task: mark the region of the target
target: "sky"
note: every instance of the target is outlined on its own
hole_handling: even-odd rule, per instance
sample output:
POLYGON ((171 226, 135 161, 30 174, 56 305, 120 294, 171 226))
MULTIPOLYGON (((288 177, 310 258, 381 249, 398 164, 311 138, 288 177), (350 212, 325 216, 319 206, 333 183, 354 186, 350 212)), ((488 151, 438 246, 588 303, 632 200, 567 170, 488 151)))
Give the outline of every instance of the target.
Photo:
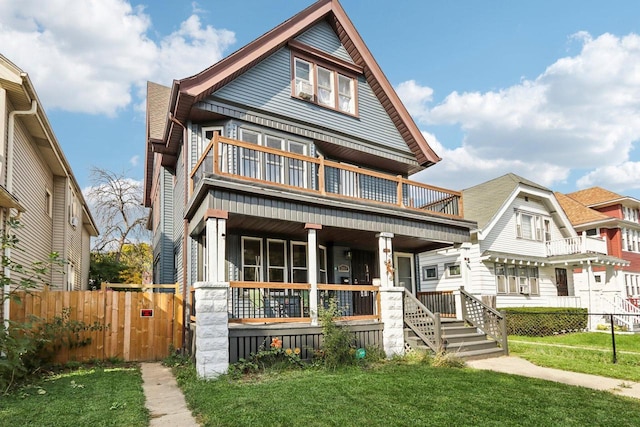
MULTIPOLYGON (((429 142, 443 161, 411 178, 458 191, 511 172, 565 193, 596 185, 640 200, 640 1, 561 0, 511 1, 341 0, 341 4, 429 142)), ((0 52, 29 74, 58 139, 82 189, 89 187, 91 166, 122 173, 135 180, 143 180, 145 144, 145 91, 147 80, 170 86, 172 81, 198 73, 310 5, 313 0, 211 0, 207 1, 51 0, 0 0, 0 52)))

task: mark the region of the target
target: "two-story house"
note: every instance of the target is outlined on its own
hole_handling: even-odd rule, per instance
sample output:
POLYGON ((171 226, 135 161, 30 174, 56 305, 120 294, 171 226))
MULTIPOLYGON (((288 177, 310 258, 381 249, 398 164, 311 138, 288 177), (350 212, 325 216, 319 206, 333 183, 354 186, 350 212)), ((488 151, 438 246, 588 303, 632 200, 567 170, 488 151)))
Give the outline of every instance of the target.
MULTIPOLYGON (((11 260, 22 265, 30 265, 34 262, 47 260, 50 253, 57 252, 66 263, 64 270, 54 269, 47 278, 53 290, 79 290, 88 288, 90 253, 90 237, 98 235, 98 230, 76 180, 57 140, 28 74, 0 54, 0 133, 2 140, 0 147, 0 213, 4 228, 9 218, 18 216, 22 227, 15 230, 21 250, 15 250, 10 253, 11 260)), ((21 275, 14 273, 12 280, 18 280, 21 275)), ((5 306, 6 314, 9 306, 5 306)))
POLYGON ((185 298, 194 282, 229 282, 231 289, 228 308, 229 322, 313 321, 318 307, 331 296, 338 298, 344 315, 364 319, 376 314, 373 284, 394 284, 416 291, 416 253, 467 242, 473 223, 463 219, 461 193, 410 181, 408 176, 439 161, 337 0, 321 0, 199 74, 175 81, 171 88, 151 83, 148 87, 145 205, 151 207, 150 223, 153 233, 155 283, 179 282, 185 298))
POLYGON ((508 174, 462 191, 465 202, 465 218, 476 221, 479 227, 472 231, 472 243, 448 249, 429 251, 420 255, 420 298, 429 303, 442 292, 450 292, 461 287, 496 307, 535 306, 557 307, 561 306, 590 307, 590 295, 576 289, 573 272, 574 268, 582 267, 593 276, 596 268, 606 272, 600 279, 605 283, 613 283, 620 267, 626 264, 624 260, 608 254, 606 240, 588 233, 577 234, 553 192, 543 186, 514 174, 508 174))
POLYGON ((637 305, 637 300, 640 295, 640 201, 634 198, 620 195, 599 187, 594 187, 563 195, 557 194, 558 199, 577 232, 603 239, 606 243, 608 253, 628 262, 621 267, 615 282, 607 281, 607 271, 600 266, 593 269, 593 281, 578 268, 575 273, 579 280, 579 286, 583 289, 590 289, 600 296, 600 307, 602 311, 624 312, 634 310, 628 303, 637 305))

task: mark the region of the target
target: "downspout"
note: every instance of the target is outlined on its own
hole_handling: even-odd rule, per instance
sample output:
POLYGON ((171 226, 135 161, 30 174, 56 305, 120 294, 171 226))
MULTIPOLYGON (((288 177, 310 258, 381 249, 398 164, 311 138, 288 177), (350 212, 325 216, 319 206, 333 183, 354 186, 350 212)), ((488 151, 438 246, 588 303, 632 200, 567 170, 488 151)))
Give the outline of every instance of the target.
MULTIPOLYGON (((183 248, 182 255, 182 289, 183 313, 185 316, 183 320, 182 348, 185 349, 186 341, 185 332, 187 329, 185 318, 186 319, 188 315, 188 310, 185 309, 187 305, 187 260, 188 238, 188 222, 186 218, 183 218, 183 239, 182 244, 183 248)), ((188 180, 189 174, 187 168, 186 151, 183 156, 183 187, 183 208, 187 206, 188 198, 188 188, 189 190, 188 180)), ((170 121, 180 126, 183 130, 183 150, 187 143, 188 133, 187 127, 175 118, 172 113, 169 113, 169 117, 170 121)))
MULTIPOLYGON (((7 176, 5 186, 8 193, 12 194, 13 176, 13 157, 14 145, 15 123, 15 117, 18 115, 34 115, 37 111, 37 101, 33 99, 29 110, 15 110, 10 112, 8 116, 7 151, 5 159, 7 176)), ((5 329, 8 329, 10 317, 10 299, 5 297, 9 295, 11 290, 10 281, 11 271, 8 266, 4 268, 4 276, 8 283, 4 285, 3 293, 4 297, 3 308, 4 323, 5 329)), ((7 231, 7 224, 10 217, 10 209, 4 209, 4 230, 7 231)), ((10 248, 6 247, 4 250, 4 255, 8 260, 11 255, 10 248)), ((24 79, 27 76, 24 73, 20 76, 24 79)))

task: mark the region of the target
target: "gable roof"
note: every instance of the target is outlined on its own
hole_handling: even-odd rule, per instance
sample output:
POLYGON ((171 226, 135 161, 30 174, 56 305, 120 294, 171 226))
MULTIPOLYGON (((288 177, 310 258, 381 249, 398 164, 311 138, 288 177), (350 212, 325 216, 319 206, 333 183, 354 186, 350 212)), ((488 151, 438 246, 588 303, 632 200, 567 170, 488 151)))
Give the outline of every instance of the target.
POLYGON ((476 221, 480 229, 484 228, 493 219, 513 193, 519 186, 524 185, 536 189, 551 193, 551 190, 534 182, 519 176, 512 173, 509 173, 502 176, 483 183, 462 191, 464 203, 465 218, 476 221))
POLYGON ((605 221, 609 221, 611 217, 588 207, 574 198, 556 191, 555 195, 562 208, 574 227, 579 225, 595 223, 605 221))
MULTIPOLYGON (((304 10, 240 49, 196 75, 180 80, 174 81, 171 91, 169 113, 174 120, 169 121, 163 139, 165 147, 154 147, 170 155, 175 155, 179 145, 182 129, 179 123, 186 120, 194 102, 202 99, 224 86, 322 20, 326 20, 333 29, 340 41, 354 61, 355 65, 362 68, 364 77, 420 165, 424 167, 430 166, 441 160, 431 148, 396 93, 343 9, 337 0, 319 0, 304 10)), ((169 165, 170 161, 163 160, 163 165, 169 165)))
POLYGON ((626 197, 597 186, 567 194, 567 196, 581 203, 586 206, 591 206, 609 204, 612 202, 619 202, 626 198, 626 197))
POLYGON ((171 88, 152 82, 147 82, 146 119, 146 132, 145 173, 146 179, 144 189, 144 198, 143 202, 145 206, 150 206, 151 182, 153 174, 154 162, 153 141, 162 141, 168 118, 167 114, 170 98, 171 88))

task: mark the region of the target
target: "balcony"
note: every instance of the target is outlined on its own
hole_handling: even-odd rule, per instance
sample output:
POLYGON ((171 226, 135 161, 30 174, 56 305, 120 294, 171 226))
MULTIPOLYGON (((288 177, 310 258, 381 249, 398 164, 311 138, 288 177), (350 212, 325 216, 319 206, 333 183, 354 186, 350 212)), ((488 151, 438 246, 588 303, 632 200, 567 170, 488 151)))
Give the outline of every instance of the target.
POLYGON ((587 236, 584 232, 579 236, 566 238, 558 240, 554 240, 546 242, 546 256, 553 256, 590 253, 595 253, 607 255, 607 246, 606 242, 603 238, 587 236))
POLYGON ((314 193, 320 196, 331 196, 390 205, 455 218, 462 218, 462 197, 461 193, 408 180, 400 176, 395 176, 327 160, 321 156, 317 158, 222 137, 216 134, 191 172, 192 189, 197 187, 202 179, 211 175, 232 177, 248 181, 275 185, 282 188, 314 193))

